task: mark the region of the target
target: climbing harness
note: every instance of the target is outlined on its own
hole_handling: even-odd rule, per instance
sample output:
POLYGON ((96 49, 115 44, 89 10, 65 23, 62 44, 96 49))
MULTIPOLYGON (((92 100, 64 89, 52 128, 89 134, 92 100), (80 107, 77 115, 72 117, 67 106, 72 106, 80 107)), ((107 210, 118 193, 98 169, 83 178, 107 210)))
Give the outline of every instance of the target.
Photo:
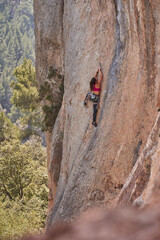
POLYGON ((100 99, 99 95, 97 95, 93 93, 91 93, 90 100, 95 103, 100 101, 100 99))
POLYGON ((85 104, 83 105, 86 105, 86 100, 89 100, 93 102, 94 103, 96 103, 100 101, 100 96, 90 92, 88 93, 87 94, 87 95, 84 101, 85 104))

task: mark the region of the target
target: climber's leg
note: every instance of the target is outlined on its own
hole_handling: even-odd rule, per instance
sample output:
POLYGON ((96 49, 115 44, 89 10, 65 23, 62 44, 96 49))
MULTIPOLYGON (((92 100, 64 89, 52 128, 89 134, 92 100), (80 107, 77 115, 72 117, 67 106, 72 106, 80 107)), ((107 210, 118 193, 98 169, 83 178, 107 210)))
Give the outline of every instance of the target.
POLYGON ((97 106, 99 104, 95 103, 93 105, 93 120, 92 124, 96 127, 97 126, 96 121, 96 116, 98 111, 97 106))
POLYGON ((91 93, 89 92, 88 92, 83 103, 85 107, 86 105, 87 107, 87 103, 90 98, 91 93))

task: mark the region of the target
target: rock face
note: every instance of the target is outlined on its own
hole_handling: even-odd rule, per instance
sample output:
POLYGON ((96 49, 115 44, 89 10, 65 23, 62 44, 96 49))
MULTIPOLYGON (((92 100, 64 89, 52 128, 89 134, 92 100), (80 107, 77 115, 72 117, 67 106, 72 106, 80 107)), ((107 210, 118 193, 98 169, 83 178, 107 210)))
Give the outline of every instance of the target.
MULTIPOLYGON (((152 183, 157 180, 153 176, 159 176, 155 173, 156 165, 151 165, 151 160, 146 160, 144 172, 143 187, 134 197, 133 189, 135 185, 135 179, 142 171, 136 172, 139 162, 138 158, 141 153, 145 156, 150 149, 146 145, 148 137, 155 123, 157 115, 157 101, 159 85, 159 66, 160 62, 159 55, 160 48, 159 39, 160 32, 159 25, 160 18, 159 14, 160 8, 160 2, 156 0, 133 1, 115 0, 46 0, 40 1, 34 0, 36 47, 36 66, 38 79, 40 84, 45 80, 48 73, 48 66, 53 66, 61 70, 64 75, 64 93, 62 106, 56 121, 51 138, 47 137, 50 196, 48 226, 49 227, 57 221, 72 219, 89 208, 97 206, 113 207, 113 203, 132 204, 136 198, 140 196, 149 182, 148 189, 152 189, 152 183), (100 106, 97 119, 98 127, 94 128, 92 124, 92 103, 87 109, 82 104, 89 87, 89 81, 95 74, 99 62, 101 62, 104 76, 102 85, 100 106), (136 174, 131 184, 130 194, 123 187, 127 178, 133 167, 136 174)), ((149 197, 146 190, 144 201, 149 197)), ((155 139, 158 143, 158 134, 155 139)))
POLYGON ((142 207, 146 205, 151 205, 159 202, 160 198, 160 163, 159 159, 160 155, 160 140, 159 142, 160 134, 160 113, 157 118, 154 126, 149 137, 146 145, 136 163, 131 173, 124 186, 117 199, 116 205, 119 206, 131 206, 133 205, 142 207))
MULTIPOLYGON (((64 55, 63 32, 63 6, 64 4, 62 0, 52 1, 48 0, 42 1, 35 0, 34 3, 35 30, 36 42, 36 70, 38 82, 40 87, 46 82, 48 81, 48 75, 51 74, 50 71, 51 68, 56 69, 64 75, 64 55)), ((53 165, 50 161, 51 143, 52 135, 50 132, 46 132, 47 153, 48 157, 48 163, 49 185, 50 190, 49 199, 49 210, 53 204, 53 200, 56 190, 56 186, 59 176, 59 161, 61 161, 62 155, 62 142, 63 130, 63 126, 61 126, 58 133, 59 135, 56 139, 57 143, 55 146, 56 150, 54 152, 54 168, 53 165)), ((56 84, 56 79, 52 76, 51 81, 56 84)), ((62 123, 64 124, 62 114, 59 114, 62 123)), ((43 104, 49 105, 45 98, 43 104)), ((54 88, 56 93, 57 87, 54 88)), ((55 102, 59 100, 55 98, 55 102)))

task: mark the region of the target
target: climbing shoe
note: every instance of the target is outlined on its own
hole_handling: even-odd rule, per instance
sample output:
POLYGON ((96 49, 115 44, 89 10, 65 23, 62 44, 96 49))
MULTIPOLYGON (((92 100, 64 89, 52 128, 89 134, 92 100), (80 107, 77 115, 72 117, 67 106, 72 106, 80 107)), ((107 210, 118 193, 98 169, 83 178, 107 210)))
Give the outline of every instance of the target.
POLYGON ((84 101, 83 104, 86 108, 87 106, 87 102, 84 101))
POLYGON ((92 122, 92 125, 96 127, 97 127, 97 123, 96 122, 92 122))

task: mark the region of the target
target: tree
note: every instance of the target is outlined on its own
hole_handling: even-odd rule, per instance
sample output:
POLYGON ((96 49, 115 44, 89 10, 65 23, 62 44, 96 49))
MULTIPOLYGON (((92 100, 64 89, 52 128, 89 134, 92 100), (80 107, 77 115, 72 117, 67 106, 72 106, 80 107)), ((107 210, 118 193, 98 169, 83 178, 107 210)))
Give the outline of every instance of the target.
POLYGON ((14 108, 11 108, 11 114, 8 114, 11 119, 13 119, 15 111, 15 107, 19 109, 21 114, 21 119, 20 117, 21 124, 25 126, 25 129, 23 133, 23 138, 27 138, 31 135, 34 134, 38 134, 39 136, 41 126, 42 112, 39 97, 37 82, 36 80, 35 69, 30 59, 25 59, 23 63, 19 67, 15 68, 14 75, 16 77, 16 81, 12 81, 10 85, 12 89, 12 96, 11 101, 14 107, 14 108))
POLYGON ((0 111, 0 143, 6 140, 19 138, 20 136, 20 132, 19 128, 12 123, 11 122, 7 117, 4 112, 3 112, 1 108, 0 111))
POLYGON ((16 81, 12 81, 10 85, 11 86, 13 95, 12 95, 11 99, 11 103, 13 104, 23 112, 31 112, 36 109, 39 102, 39 99, 37 85, 35 72, 35 68, 34 68, 30 59, 25 59, 23 63, 23 64, 18 67, 15 68, 14 73, 15 78, 16 76, 16 81))
POLYGON ((13 70, 22 63, 25 57, 32 59, 33 63, 35 61, 34 34, 33 6, 33 0, 24 1, 16 0, 1 0, 0 7, 0 89, 2 86, 2 91, 0 91, 0 103, 4 109, 6 109, 8 114, 10 112, 11 104, 10 105, 11 92, 9 86, 10 82, 14 80, 13 70))
POLYGON ((35 138, 23 144, 17 139, 13 139, 8 141, 6 140, 1 143, 0 156, 0 184, 2 192, 12 200, 14 200, 18 197, 20 200, 24 195, 30 198, 33 194, 30 187, 28 188, 31 183, 31 185, 35 184, 40 185, 43 183, 47 184, 46 174, 44 177, 43 171, 46 172, 46 156, 45 151, 40 142, 35 138), (37 178, 38 175, 38 180, 37 178))
POLYGON ((41 144, 40 138, 35 137, 23 144, 17 139, 5 140, 0 145, 0 200, 1 204, 0 213, 0 238, 7 239, 13 239, 13 237, 18 236, 28 231, 35 231, 43 228, 45 223, 47 206, 48 196, 47 180, 46 153, 45 148, 41 144))

